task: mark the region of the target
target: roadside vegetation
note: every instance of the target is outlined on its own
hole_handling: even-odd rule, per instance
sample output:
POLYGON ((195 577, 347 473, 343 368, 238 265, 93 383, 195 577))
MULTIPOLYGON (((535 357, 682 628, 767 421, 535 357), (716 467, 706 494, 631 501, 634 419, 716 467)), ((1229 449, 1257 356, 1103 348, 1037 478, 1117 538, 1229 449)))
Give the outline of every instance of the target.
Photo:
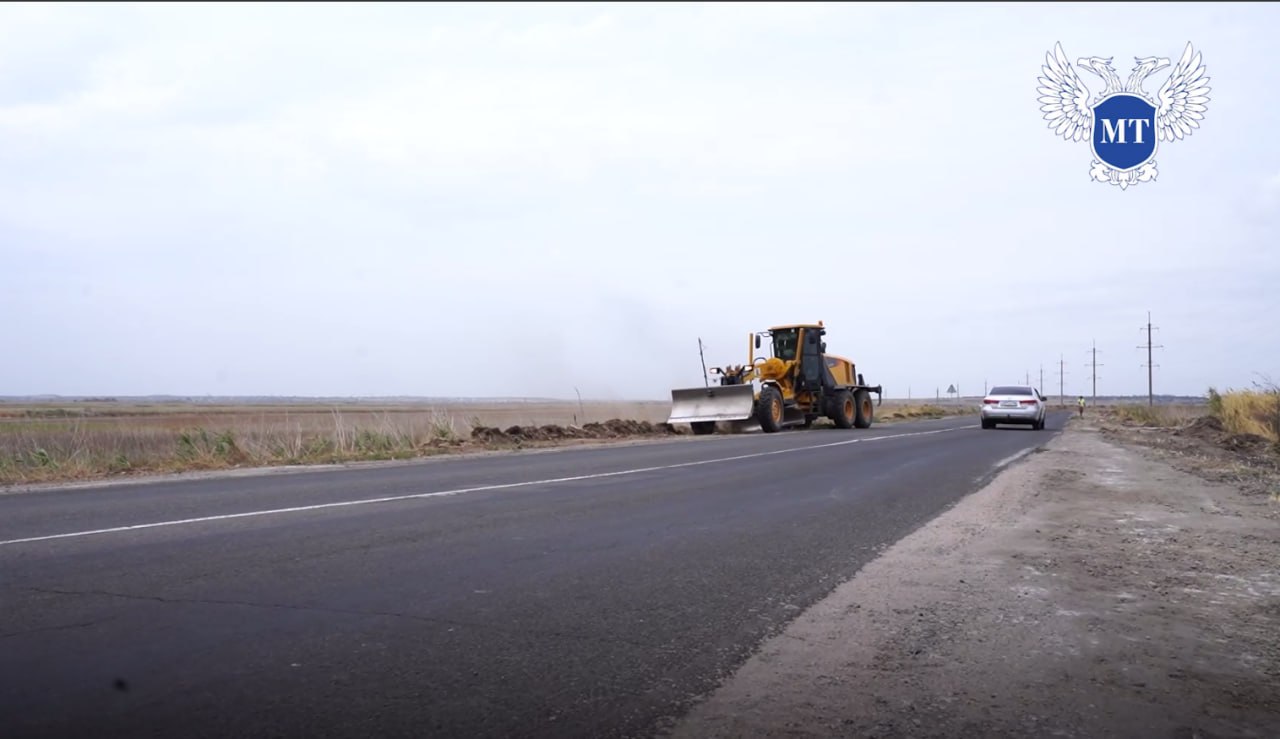
MULTIPOLYGON (((79 403, 16 405, 0 405, 0 485, 95 479, 129 474, 164 473, 262 466, 323 464, 415 458, 460 451, 528 445, 542 440, 518 433, 509 438, 474 438, 476 428, 535 429, 552 423, 587 429, 587 438, 612 437, 622 432, 593 420, 621 416, 649 419, 666 412, 661 403, 568 403, 539 401, 523 403, 491 402, 373 407, 366 405, 331 407, 301 405, 247 406, 178 403, 168 404, 79 403)), ((652 432, 652 426, 637 427, 652 432)))
POLYGON ((130 473, 220 469, 244 466, 333 463, 350 461, 400 459, 440 452, 461 441, 460 423, 454 416, 440 411, 406 415, 356 413, 298 414, 296 419, 265 419, 253 413, 213 413, 205 415, 152 413, 101 418, 60 415, 42 410, 20 418, 0 419, 0 484, 84 479, 130 473))
POLYGON ((1120 404, 1101 409, 1102 431, 1154 450, 1176 467, 1214 481, 1227 483, 1247 492, 1265 494, 1280 503, 1280 388, 1269 382, 1247 390, 1208 390, 1205 402, 1199 405, 1172 405, 1120 404))
POLYGON ((1116 405, 1107 409, 1114 418, 1122 423, 1136 426, 1165 428, 1176 427, 1188 422, 1204 412, 1203 407, 1192 407, 1181 405, 1161 405, 1151 406, 1144 404, 1134 404, 1130 405, 1116 405))
POLYGON ((898 406, 888 405, 877 409, 877 419, 882 420, 911 420, 941 418, 950 416, 976 414, 976 407, 957 406, 944 406, 929 404, 918 405, 907 404, 898 406))
POLYGON ((1244 391, 1231 391, 1221 394, 1211 387, 1208 394, 1209 413, 1221 421, 1227 431, 1234 434, 1245 434, 1265 438, 1274 443, 1280 443, 1280 388, 1269 383, 1257 389, 1244 391))
MULTIPOLYGON (((134 474, 210 470, 263 466, 324 464, 403 459, 459 452, 588 442, 594 440, 637 438, 681 432, 663 425, 670 405, 661 402, 607 403, 475 403, 440 406, 335 407, 305 406, 228 406, 184 404, 85 403, 0 405, 0 485, 95 479, 134 474)), ((887 400, 876 409, 876 423, 936 418, 973 412, 973 408, 887 400)))
POLYGON ((1209 388, 1204 405, 1171 404, 1150 406, 1144 403, 1111 405, 1103 412, 1118 422, 1133 426, 1155 428, 1174 428, 1184 426, 1206 417, 1213 418, 1226 433, 1260 438, 1275 443, 1280 443, 1280 387, 1261 387, 1253 390, 1230 390, 1222 392, 1209 388))
MULTIPOLYGON (((946 406, 931 404, 916 404, 908 402, 886 400, 884 405, 874 408, 873 424, 889 423, 903 421, 937 419, 962 415, 977 414, 976 408, 970 405, 952 405, 946 406)), ((820 428, 835 427, 834 422, 824 417, 814 421, 814 427, 820 428)))

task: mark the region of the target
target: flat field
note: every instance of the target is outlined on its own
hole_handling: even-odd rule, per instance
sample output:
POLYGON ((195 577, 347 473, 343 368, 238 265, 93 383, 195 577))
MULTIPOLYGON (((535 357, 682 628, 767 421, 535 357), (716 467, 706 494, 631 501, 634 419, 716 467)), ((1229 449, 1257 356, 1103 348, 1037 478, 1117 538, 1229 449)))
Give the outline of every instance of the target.
MULTIPOLYGON (((91 479, 123 475, 277 465, 317 464, 406 458, 487 449, 587 443, 638 437, 684 434, 688 428, 665 426, 671 404, 667 401, 465 401, 370 403, 235 403, 63 401, 0 403, 0 485, 91 479)), ((954 402, 946 407, 888 400, 876 410, 877 423, 971 413, 974 405, 954 402)))

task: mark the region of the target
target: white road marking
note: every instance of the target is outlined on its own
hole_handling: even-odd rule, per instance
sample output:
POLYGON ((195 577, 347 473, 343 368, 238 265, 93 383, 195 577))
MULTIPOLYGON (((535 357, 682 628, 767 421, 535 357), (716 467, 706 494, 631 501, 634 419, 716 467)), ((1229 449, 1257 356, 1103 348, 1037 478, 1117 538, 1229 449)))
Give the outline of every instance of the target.
POLYGON ((1034 446, 1023 450, 1001 460, 994 465, 993 469, 1000 470, 1034 451, 1034 446))
POLYGON ((73 538, 226 520, 322 510, 326 509, 459 495, 471 493, 510 489, 607 478, 773 456, 882 440, 946 433, 977 426, 962 426, 943 429, 866 438, 858 438, 822 444, 665 465, 540 480, 487 485, 443 491, 407 494, 377 498, 363 499, 181 519, 0 541, 0 546, 73 538))

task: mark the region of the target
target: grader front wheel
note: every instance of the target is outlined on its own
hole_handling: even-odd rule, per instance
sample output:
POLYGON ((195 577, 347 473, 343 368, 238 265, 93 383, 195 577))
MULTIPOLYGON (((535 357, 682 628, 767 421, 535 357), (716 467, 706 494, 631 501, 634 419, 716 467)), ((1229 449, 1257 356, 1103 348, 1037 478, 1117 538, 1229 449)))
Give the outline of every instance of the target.
POLYGON ((771 386, 766 386, 761 391, 758 403, 757 416, 762 429, 767 433, 778 432, 782 427, 782 422, 784 417, 782 396, 778 390, 771 386))

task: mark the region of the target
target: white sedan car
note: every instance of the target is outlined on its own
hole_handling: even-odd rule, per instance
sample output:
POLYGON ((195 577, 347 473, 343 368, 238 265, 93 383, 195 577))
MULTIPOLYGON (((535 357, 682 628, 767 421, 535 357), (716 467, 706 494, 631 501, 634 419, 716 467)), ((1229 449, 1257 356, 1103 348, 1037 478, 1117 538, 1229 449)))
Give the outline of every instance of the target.
POLYGON ((1035 387, 1023 385, 994 386, 982 401, 981 416, 982 429, 993 429, 998 424, 1030 425, 1034 429, 1040 430, 1045 428, 1045 420, 1047 409, 1047 401, 1035 387))

